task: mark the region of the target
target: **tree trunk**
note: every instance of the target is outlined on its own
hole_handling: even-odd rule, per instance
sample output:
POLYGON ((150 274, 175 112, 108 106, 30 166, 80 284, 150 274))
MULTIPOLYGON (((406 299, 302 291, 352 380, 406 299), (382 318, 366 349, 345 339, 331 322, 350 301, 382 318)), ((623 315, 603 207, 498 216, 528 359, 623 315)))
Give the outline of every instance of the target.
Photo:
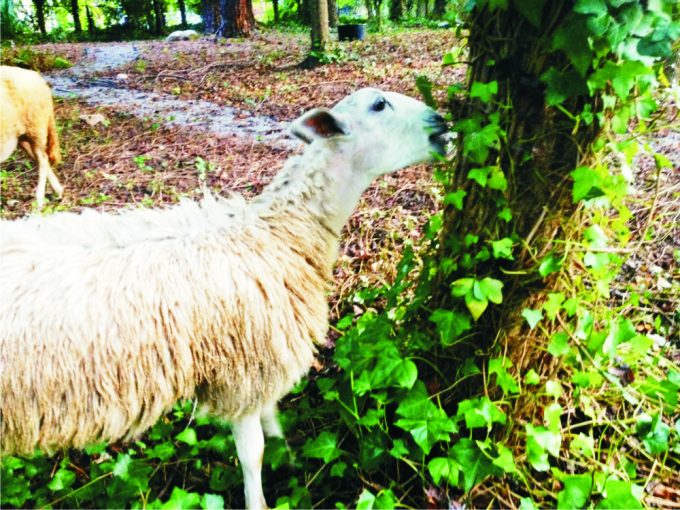
MULTIPOLYGON (((572 7, 570 2, 546 3, 538 28, 513 9, 471 13, 468 38, 470 66, 467 77, 467 91, 473 83, 486 84, 496 81, 498 89, 493 101, 463 99, 450 105, 452 116, 458 122, 470 122, 469 133, 462 128, 457 141, 458 156, 449 174, 451 180, 446 185, 447 193, 464 193, 462 210, 451 204, 444 209, 438 259, 454 270, 438 272, 432 290, 431 309, 441 308, 467 314, 465 301, 452 296, 451 283, 462 278, 492 278, 503 282, 502 306, 489 306, 470 334, 466 333, 472 347, 482 346, 484 340, 491 342, 502 328, 515 320, 526 297, 538 286, 533 257, 536 248, 548 242, 556 224, 551 220, 569 213, 572 209, 570 188, 564 184, 579 161, 580 153, 597 135, 598 127, 580 124, 576 131, 568 115, 557 109, 545 107, 545 86, 539 79, 549 68, 563 69, 569 65, 566 55, 551 50, 543 41, 551 39, 552 33, 572 7), (490 114, 496 115, 501 134, 488 151, 465 157, 466 140, 492 124, 490 114), (489 245, 502 239, 520 239, 523 249, 517 249, 513 260, 495 259, 489 254, 489 245), (499 172, 496 186, 482 185, 469 177, 470 171, 483 172, 489 169, 499 172), (471 244, 470 233, 477 236, 471 244)), ((574 115, 582 111, 585 104, 596 101, 586 93, 561 105, 574 115)))
POLYGON ((92 13, 90 9, 89 5, 86 5, 86 15, 88 30, 89 33, 93 33, 96 31, 96 27, 92 13))
POLYGON ((203 24, 204 22, 204 33, 209 34, 214 34, 219 26, 219 19, 220 5, 219 0, 202 0, 201 5, 203 24))
POLYGON ((221 16, 222 20, 216 34, 216 39, 220 37, 232 38, 237 37, 248 37, 251 33, 254 26, 254 16, 252 12, 252 0, 221 0, 220 5, 221 16))
POLYGON ((313 14, 312 16, 313 8, 313 3, 317 0, 298 0, 298 19, 301 24, 308 25, 312 26, 313 20, 313 14))
POLYGON ((154 30, 155 35, 162 35, 163 33, 165 23, 164 20, 164 11, 163 0, 153 0, 153 8, 155 21, 154 30))
POLYGON ((15 37, 15 29, 16 17, 14 9, 13 0, 0 0, 0 35, 8 39, 15 37))
POLYGON ((389 17, 391 21, 400 21, 404 17, 404 13, 405 7, 404 0, 391 0, 389 17))
POLYGON ((45 0, 33 0, 38 27, 42 35, 47 35, 46 27, 45 22, 45 0))
POLYGON ((313 14, 311 36, 311 50, 322 53, 325 52, 330 41, 329 25, 328 8, 328 4, 327 0, 314 0, 309 4, 312 6, 313 14))
POLYGON ((375 12, 371 0, 364 0, 364 3, 367 10, 368 18, 371 20, 373 20, 375 16, 375 12))
POLYGON ((279 7, 278 0, 272 0, 273 9, 274 15, 274 24, 278 24, 280 20, 279 13, 279 7))
POLYGON ((338 24, 338 15, 337 0, 328 0, 328 12, 329 26, 332 28, 336 28, 338 24))
POLYGON ((432 17, 437 19, 441 19, 444 15, 446 11, 447 0, 434 0, 434 7, 432 13, 432 17))
POLYGON ((75 33, 81 33, 82 29, 79 14, 79 9, 78 0, 71 0, 71 9, 74 25, 74 29, 75 33))
POLYGON ((187 26, 186 7, 185 0, 178 0, 178 6, 180 11, 181 21, 181 26, 184 28, 188 27, 187 26))

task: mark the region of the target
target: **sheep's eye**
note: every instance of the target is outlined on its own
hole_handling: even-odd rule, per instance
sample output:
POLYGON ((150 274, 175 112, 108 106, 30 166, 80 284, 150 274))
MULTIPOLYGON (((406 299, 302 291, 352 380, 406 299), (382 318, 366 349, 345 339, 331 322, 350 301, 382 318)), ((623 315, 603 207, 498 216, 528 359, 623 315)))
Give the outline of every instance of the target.
POLYGON ((375 112, 379 112, 384 110, 385 108, 389 103, 385 99, 381 97, 376 100, 371 107, 371 110, 375 112))

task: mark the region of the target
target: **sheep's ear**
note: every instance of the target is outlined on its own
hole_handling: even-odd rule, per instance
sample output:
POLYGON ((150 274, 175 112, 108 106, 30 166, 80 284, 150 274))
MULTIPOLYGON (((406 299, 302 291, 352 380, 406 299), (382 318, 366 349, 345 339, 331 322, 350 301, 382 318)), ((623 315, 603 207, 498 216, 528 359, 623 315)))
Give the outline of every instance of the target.
POLYGON ((292 123, 290 127, 291 134, 308 144, 319 138, 330 138, 335 136, 346 135, 350 134, 348 123, 337 114, 326 108, 316 108, 306 113, 292 123))

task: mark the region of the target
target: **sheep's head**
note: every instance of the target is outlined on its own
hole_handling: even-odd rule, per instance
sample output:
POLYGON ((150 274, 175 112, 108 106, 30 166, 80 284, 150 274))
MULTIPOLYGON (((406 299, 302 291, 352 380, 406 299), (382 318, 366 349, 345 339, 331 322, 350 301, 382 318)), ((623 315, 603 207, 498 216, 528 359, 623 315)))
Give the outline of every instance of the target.
POLYGON ((447 130, 442 117, 422 102, 398 93, 381 91, 373 88, 364 88, 348 96, 331 109, 319 108, 307 112, 291 124, 291 133, 309 145, 318 141, 329 142, 330 146, 346 153, 351 151, 354 164, 354 171, 371 178, 414 164, 433 160, 433 153, 444 154, 444 141, 442 136, 447 130))

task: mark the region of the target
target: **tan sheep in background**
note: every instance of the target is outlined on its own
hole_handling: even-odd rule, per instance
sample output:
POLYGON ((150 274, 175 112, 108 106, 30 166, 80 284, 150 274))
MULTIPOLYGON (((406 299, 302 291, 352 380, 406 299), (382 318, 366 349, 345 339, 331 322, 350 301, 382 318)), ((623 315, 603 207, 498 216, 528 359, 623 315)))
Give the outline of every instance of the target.
POLYGON ((51 89, 37 72, 16 67, 0 66, 0 162, 5 161, 14 151, 18 144, 38 165, 39 176, 36 191, 36 201, 39 208, 44 206, 45 189, 47 179, 58 197, 63 196, 63 188, 51 167, 57 165, 61 159, 53 105, 51 89))
POLYGON ((224 199, 209 195, 200 203, 186 201, 166 209, 122 211, 116 214, 88 211, 0 222, 0 289, 1 453, 29 455, 37 448, 50 452, 67 447, 80 448, 93 443, 135 438, 147 430, 180 399, 196 398, 202 411, 231 421, 244 478, 246 503, 250 509, 266 506, 261 484, 261 467, 264 444, 263 429, 269 435, 282 435, 276 417, 276 403, 306 374, 328 330, 326 297, 341 230, 366 187, 378 176, 428 159, 441 150, 442 118, 422 103, 399 94, 363 88, 331 109, 314 109, 295 121, 290 131, 307 144, 303 154, 291 158, 262 194, 249 202, 239 197, 224 199))
POLYGON ((167 36, 165 40, 168 42, 183 40, 190 40, 199 38, 199 34, 194 30, 188 29, 190 30, 184 30, 174 31, 167 36))

